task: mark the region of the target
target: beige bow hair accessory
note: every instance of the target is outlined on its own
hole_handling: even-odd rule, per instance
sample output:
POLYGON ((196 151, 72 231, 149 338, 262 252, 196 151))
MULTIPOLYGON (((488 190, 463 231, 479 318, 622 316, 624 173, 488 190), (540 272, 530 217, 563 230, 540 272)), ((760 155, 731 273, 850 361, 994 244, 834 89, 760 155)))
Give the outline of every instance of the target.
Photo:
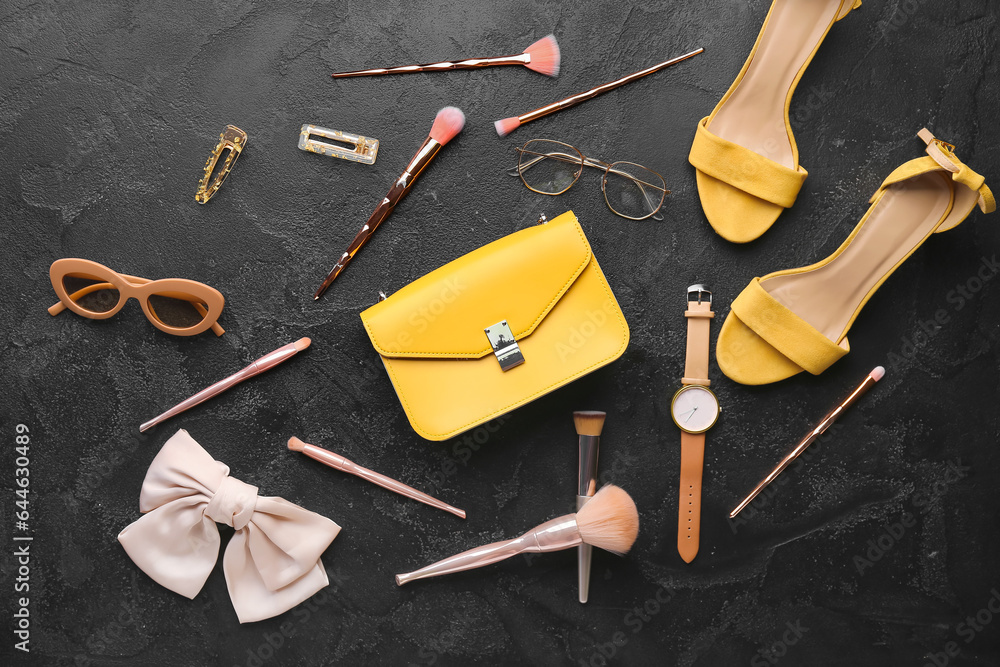
POLYGON ((184 430, 180 430, 166 442, 149 467, 140 493, 140 511, 146 514, 120 532, 118 538, 132 560, 159 585, 192 599, 199 593, 217 561, 220 543, 217 522, 232 526, 236 531, 226 548, 223 565, 230 597, 241 623, 263 620, 287 611, 330 583, 319 557, 338 534, 341 527, 329 519, 278 497, 259 497, 257 488, 229 476, 229 467, 213 458, 184 430))

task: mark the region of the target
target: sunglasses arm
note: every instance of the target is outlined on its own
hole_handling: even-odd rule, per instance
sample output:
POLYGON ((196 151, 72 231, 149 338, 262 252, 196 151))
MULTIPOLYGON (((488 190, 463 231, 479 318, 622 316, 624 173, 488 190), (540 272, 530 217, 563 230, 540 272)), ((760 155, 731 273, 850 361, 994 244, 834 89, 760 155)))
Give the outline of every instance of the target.
MULTIPOLYGON (((75 302, 80 298, 96 291, 115 287, 110 283, 95 283, 84 288, 70 295, 70 299, 75 302)), ((64 311, 68 307, 61 301, 48 308, 50 315, 55 316, 64 311)))

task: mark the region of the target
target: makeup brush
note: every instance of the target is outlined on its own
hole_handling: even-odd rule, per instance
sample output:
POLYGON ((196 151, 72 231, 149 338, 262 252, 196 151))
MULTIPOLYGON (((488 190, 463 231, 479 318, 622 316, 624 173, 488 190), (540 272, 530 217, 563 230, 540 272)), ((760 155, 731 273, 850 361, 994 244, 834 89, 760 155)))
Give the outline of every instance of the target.
POLYGON ((287 360, 299 352, 309 347, 312 340, 306 336, 297 341, 281 347, 265 355, 238 372, 220 381, 215 383, 176 405, 158 416, 142 424, 139 430, 143 432, 162 422, 195 406, 223 392, 236 384, 262 373, 287 360))
POLYGON ((431 506, 451 513, 465 520, 466 516, 465 511, 454 507, 436 499, 396 480, 358 465, 343 456, 317 446, 306 443, 294 436, 288 440, 288 448, 293 451, 300 452, 313 459, 333 468, 362 478, 382 487, 431 506))
POLYGON ((495 128, 500 137, 504 137, 522 125, 533 120, 537 119, 559 110, 565 109, 597 96, 603 93, 626 84, 694 56, 703 52, 704 48, 698 48, 697 50, 661 63, 582 93, 542 107, 522 115, 495 121, 495 128))
POLYGON ((463 112, 458 108, 448 106, 438 112, 428 136, 392 187, 335 265, 314 295, 314 300, 318 300, 351 260, 357 251, 368 241, 379 225, 392 211, 399 202, 408 192, 420 174, 432 160, 440 149, 457 135, 464 128, 465 120, 463 112))
MULTIPOLYGON (((577 512, 579 512, 595 494, 600 438, 606 416, 606 412, 596 411, 578 411, 573 414, 575 426, 579 437, 578 489, 576 501, 577 512)), ((592 548, 590 544, 581 544, 578 548, 578 580, 579 600, 582 604, 587 602, 589 593, 589 583, 591 566, 592 548)))
POLYGON ((440 62, 429 64, 370 69, 331 74, 332 78, 340 78, 401 73, 448 71, 503 65, 522 65, 534 71, 553 77, 558 75, 560 67, 560 51, 555 37, 550 34, 527 47, 521 54, 499 57, 440 62))
POLYGON ((752 502, 755 497, 783 471, 810 445, 817 439, 850 407, 880 380, 885 374, 885 367, 879 366, 870 372, 859 386, 835 408, 826 415, 815 428, 810 431, 789 454, 784 457, 769 475, 762 480, 755 488, 729 515, 730 519, 735 518, 739 512, 752 502))
POLYGON ((411 581, 477 568, 500 561, 521 553, 542 553, 568 549, 585 543, 622 555, 632 547, 638 535, 638 515, 636 507, 629 495, 619 487, 610 484, 603 487, 578 513, 561 516, 541 524, 518 538, 481 546, 442 560, 410 573, 396 575, 396 584, 401 586, 411 581))

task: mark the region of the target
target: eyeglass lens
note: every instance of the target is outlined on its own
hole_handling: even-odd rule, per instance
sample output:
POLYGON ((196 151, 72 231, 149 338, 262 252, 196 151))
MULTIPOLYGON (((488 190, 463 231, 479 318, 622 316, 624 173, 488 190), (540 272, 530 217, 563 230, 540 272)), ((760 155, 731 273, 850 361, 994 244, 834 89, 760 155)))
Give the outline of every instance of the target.
POLYGON ((84 274, 72 273, 63 277, 62 281, 63 287, 70 298, 82 309, 95 313, 104 313, 116 308, 121 298, 119 290, 112 284, 101 278, 84 274))

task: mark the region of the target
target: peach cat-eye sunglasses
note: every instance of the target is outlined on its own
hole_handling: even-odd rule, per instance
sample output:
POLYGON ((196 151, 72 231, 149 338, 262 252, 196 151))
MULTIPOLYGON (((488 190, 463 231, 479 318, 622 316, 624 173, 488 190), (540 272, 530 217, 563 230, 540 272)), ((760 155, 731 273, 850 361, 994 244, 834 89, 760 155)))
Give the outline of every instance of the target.
POLYGON ((136 298, 149 321, 160 330, 173 335, 188 336, 199 334, 211 328, 218 337, 226 332, 217 322, 224 304, 224 297, 218 290, 199 282, 177 278, 154 280, 117 273, 104 265, 85 259, 65 258, 54 261, 50 268, 51 283, 59 299, 58 303, 49 308, 48 312, 54 316, 68 308, 79 315, 93 319, 107 319, 116 314, 130 298, 136 298))

